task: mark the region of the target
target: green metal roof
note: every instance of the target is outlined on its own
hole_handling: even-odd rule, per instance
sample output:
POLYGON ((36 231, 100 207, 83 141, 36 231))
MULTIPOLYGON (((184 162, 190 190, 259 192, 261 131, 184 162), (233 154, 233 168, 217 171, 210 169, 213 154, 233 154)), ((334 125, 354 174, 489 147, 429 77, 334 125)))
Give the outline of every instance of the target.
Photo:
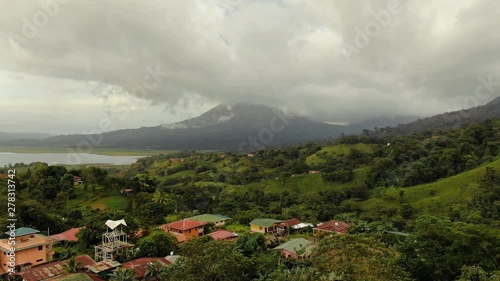
POLYGON ((199 215, 188 218, 194 220, 207 223, 214 223, 220 221, 225 221, 230 219, 232 218, 223 215, 215 214, 201 214, 203 215, 199 215))
POLYGON ((296 254, 298 252, 307 248, 313 244, 312 242, 306 239, 302 238, 296 238, 298 239, 293 239, 282 244, 272 249, 277 250, 285 250, 291 253, 296 254))
POLYGON ((274 224, 282 222, 283 221, 272 219, 255 219, 249 223, 251 224, 249 225, 255 225, 260 227, 264 227, 266 228, 270 227, 274 224))
MULTIPOLYGON (((16 237, 18 237, 32 234, 39 233, 39 231, 35 229, 27 227, 19 227, 21 228, 16 228, 14 232, 16 237)), ((8 232, 4 232, 8 235, 12 234, 11 233, 10 231, 6 231, 8 232)))

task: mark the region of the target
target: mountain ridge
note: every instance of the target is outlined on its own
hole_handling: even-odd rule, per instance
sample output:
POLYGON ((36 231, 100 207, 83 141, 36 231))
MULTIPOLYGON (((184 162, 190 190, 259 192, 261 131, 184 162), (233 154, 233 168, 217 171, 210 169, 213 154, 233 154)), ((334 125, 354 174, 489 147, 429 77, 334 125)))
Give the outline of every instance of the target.
POLYGON ((125 129, 107 132, 97 135, 87 135, 75 134, 52 136, 44 139, 0 140, 1 145, 53 147, 77 147, 91 140, 102 140, 97 143, 93 143, 93 147, 112 148, 154 149, 182 150, 187 149, 210 150, 255 150, 270 146, 299 144, 306 142, 334 139, 346 135, 360 134, 376 127, 375 134, 404 134, 432 130, 443 131, 455 129, 465 124, 483 121, 493 117, 500 117, 500 96, 485 105, 459 111, 445 113, 422 119, 410 116, 386 117, 373 118, 365 121, 346 125, 335 125, 283 112, 279 109, 257 104, 239 103, 228 105, 221 104, 198 116, 175 123, 132 129, 125 129))
POLYGON ((415 133, 427 131, 446 131, 459 128, 464 125, 472 123, 478 123, 491 118, 500 117, 500 95, 484 105, 478 106, 471 108, 439 114, 434 116, 416 120, 416 121, 404 124, 401 124, 392 128, 388 127, 381 128, 377 130, 377 133, 404 134, 415 133))
POLYGON ((22 139, 43 139, 48 137, 53 136, 52 134, 35 132, 10 132, 0 131, 0 141, 4 141, 22 139))
MULTIPOLYGON (((101 135, 82 135, 76 134, 55 136, 40 140, 27 140, 16 142, 17 145, 32 146, 49 146, 74 147, 88 139, 103 139, 96 147, 137 148, 168 149, 187 149, 232 150, 244 147, 249 150, 258 149, 262 147, 277 145, 286 145, 310 141, 336 138, 342 134, 342 126, 328 124, 310 120, 306 118, 283 113, 283 111, 265 106, 253 104, 236 104, 231 106, 223 105, 217 106, 199 116, 172 124, 162 124, 157 126, 134 129, 128 129, 106 132, 101 135)), ((5 142, 3 144, 13 144, 14 142, 5 142)))

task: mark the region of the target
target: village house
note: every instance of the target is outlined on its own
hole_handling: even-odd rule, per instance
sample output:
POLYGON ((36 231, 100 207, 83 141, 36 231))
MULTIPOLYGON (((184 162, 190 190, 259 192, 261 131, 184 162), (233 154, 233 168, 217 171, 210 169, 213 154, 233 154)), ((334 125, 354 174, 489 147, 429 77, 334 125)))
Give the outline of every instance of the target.
POLYGON ((78 273, 64 274, 59 276, 46 279, 42 279, 45 281, 106 281, 95 274, 88 272, 84 272, 82 273, 78 273))
POLYGON ((279 232, 282 233, 290 233, 293 229, 292 227, 301 223, 301 221, 295 218, 287 220, 286 220, 280 223, 279 226, 279 232))
POLYGON ((204 233, 204 227, 206 223, 190 219, 182 220, 163 225, 159 228, 163 229, 167 233, 174 235, 177 239, 179 243, 181 243, 191 238, 196 237, 202 236, 204 233))
POLYGON ((207 236, 211 236, 214 240, 218 240, 235 241, 239 234, 225 230, 217 230, 217 231, 207 234, 207 236))
POLYGON ((169 159, 171 163, 175 163, 184 162, 184 158, 173 158, 169 159))
POLYGON ((74 184, 76 186, 81 185, 79 184, 83 184, 83 181, 81 177, 77 176, 73 176, 74 184))
POLYGON ((1 273, 7 273, 9 269, 9 264, 11 248, 15 247, 15 263, 18 270, 22 270, 41 264, 51 261, 54 254, 52 247, 52 241, 47 236, 39 234, 38 230, 31 228, 22 227, 15 229, 13 233, 7 231, 6 234, 16 238, 9 242, 9 238, 0 240, 0 251, 4 252, 0 256, 0 267, 1 273), (15 241, 15 245, 11 244, 15 241))
POLYGON ((148 264, 151 264, 156 261, 165 266, 167 266, 171 264, 172 263, 165 258, 163 257, 155 258, 145 257, 143 258, 139 258, 122 264, 120 268, 125 269, 130 269, 134 271, 136 279, 141 280, 144 278, 148 268, 148 264))
POLYGON ((309 257, 310 255, 310 250, 313 244, 312 242, 306 239, 302 238, 296 238, 298 239, 293 239, 286 242, 274 248, 273 249, 273 250, 277 250, 281 252, 285 257, 290 258, 297 258, 302 257, 300 258, 309 257))
POLYGON ((55 242, 59 242, 66 241, 71 242, 75 242, 79 239, 76 236, 76 234, 83 228, 81 227, 77 228, 72 228, 68 230, 58 234, 50 235, 49 238, 53 240, 55 242))
POLYGON ((201 214, 203 215, 199 215, 188 218, 188 219, 206 223, 206 224, 211 223, 218 227, 224 225, 226 222, 227 221, 231 219, 231 218, 226 216, 215 214, 201 214))
POLYGON ((294 230, 299 230, 309 228, 313 228, 314 226, 313 224, 309 223, 302 222, 300 223, 292 226, 290 227, 294 230))
POLYGON ((249 223, 251 232, 264 233, 274 233, 278 231, 279 225, 282 221, 273 219, 255 219, 249 223))
POLYGON ((86 267, 89 271, 97 275, 101 278, 104 279, 108 279, 108 275, 112 273, 114 269, 118 268, 118 267, 122 264, 117 261, 113 260, 102 260, 104 261, 97 262, 91 265, 86 267))
POLYGON ((344 234, 348 233, 349 229, 352 225, 351 223, 340 221, 333 220, 333 221, 326 222, 317 226, 313 228, 313 233, 315 234, 319 232, 326 232, 333 233, 344 234))
POLYGON ((171 263, 169 264, 175 264, 181 257, 180 255, 176 255, 172 252, 169 252, 171 253, 164 258, 169 262, 171 263))
MULTIPOLYGON (((20 280, 27 281, 53 280, 56 280, 55 277, 60 276, 64 274, 64 266, 69 260, 65 260, 63 261, 51 262, 36 266, 21 272, 13 274, 23 279, 20 280)), ((91 265, 96 262, 87 255, 84 255, 75 257, 75 261, 80 264, 83 268, 87 266, 91 265)))
POLYGON ((128 194, 133 193, 134 190, 131 188, 128 188, 124 189, 120 192, 123 194, 128 194))

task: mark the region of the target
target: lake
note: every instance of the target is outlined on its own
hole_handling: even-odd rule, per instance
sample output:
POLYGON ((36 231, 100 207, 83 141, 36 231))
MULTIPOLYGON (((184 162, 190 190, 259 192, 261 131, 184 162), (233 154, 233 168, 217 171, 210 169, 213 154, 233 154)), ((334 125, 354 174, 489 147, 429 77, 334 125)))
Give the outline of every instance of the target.
POLYGON ((57 164, 77 165, 80 164, 103 164, 126 165, 135 163, 137 159, 144 157, 145 156, 114 156, 93 154, 81 153, 20 153, 0 152, 0 167, 2 167, 9 164, 22 163, 28 164, 34 162, 44 162, 50 165, 57 164))

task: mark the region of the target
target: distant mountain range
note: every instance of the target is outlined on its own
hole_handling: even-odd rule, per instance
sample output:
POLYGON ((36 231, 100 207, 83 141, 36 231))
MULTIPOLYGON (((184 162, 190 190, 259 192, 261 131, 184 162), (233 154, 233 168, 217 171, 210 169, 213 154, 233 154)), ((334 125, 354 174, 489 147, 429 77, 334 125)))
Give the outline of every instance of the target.
POLYGON ((35 139, 33 140, 43 139, 51 136, 53 135, 43 133, 39 133, 21 132, 4 132, 0 131, 0 141, 4 141, 22 139, 35 139))
POLYGON ((39 140, 22 140, 2 142, 4 144, 12 144, 28 146, 42 146, 73 147, 90 138, 103 140, 95 147, 166 149, 232 150, 241 148, 247 150, 253 150, 264 146, 290 144, 339 137, 343 131, 343 126, 326 124, 321 122, 313 121, 303 117, 288 115, 279 110, 261 105, 243 104, 237 104, 230 106, 220 105, 197 117, 173 124, 164 124, 152 127, 145 127, 134 129, 121 130, 103 133, 101 137, 93 135, 89 136, 76 134, 55 136, 39 140))
POLYGON ((457 111, 444 113, 427 118, 417 120, 413 122, 403 124, 390 128, 388 127, 377 130, 381 132, 399 134, 404 134, 428 131, 445 131, 455 129, 467 124, 474 123, 478 123, 491 118, 500 117, 500 97, 498 97, 485 105, 457 111))
POLYGON ((374 118, 363 122, 346 125, 333 125, 290 114, 286 114, 280 110, 262 105, 246 104, 220 105, 208 111, 197 117, 180 122, 149 127, 113 131, 104 133, 100 136, 78 134, 53 136, 44 138, 26 137, 17 140, 9 139, 0 139, 0 145, 34 146, 49 147, 75 147, 89 139, 102 140, 93 147, 178 150, 185 149, 210 150, 255 150, 266 146, 285 145, 338 138, 343 134, 359 134, 365 129, 383 128, 376 131, 392 132, 401 134, 429 130, 446 130, 455 128, 467 123, 479 122, 492 117, 500 117, 500 97, 486 105, 462 111, 442 114, 436 116, 415 121, 418 117, 404 116, 389 118, 374 118))
POLYGON ((354 124, 345 126, 329 124, 290 114, 286 114, 280 110, 262 105, 248 104, 236 104, 234 105, 220 105, 196 117, 172 124, 163 124, 153 127, 145 127, 134 129, 121 130, 103 133, 101 137, 94 135, 89 136, 76 134, 55 136, 42 139, 25 139, 13 141, 5 141, 0 144, 24 146, 73 147, 89 139, 103 139, 96 147, 166 149, 231 150, 239 149, 252 150, 272 145, 286 145, 311 141, 338 138, 342 133, 352 134, 361 132, 365 125, 373 126, 390 125, 394 123, 394 119, 382 118, 363 123, 354 124))

